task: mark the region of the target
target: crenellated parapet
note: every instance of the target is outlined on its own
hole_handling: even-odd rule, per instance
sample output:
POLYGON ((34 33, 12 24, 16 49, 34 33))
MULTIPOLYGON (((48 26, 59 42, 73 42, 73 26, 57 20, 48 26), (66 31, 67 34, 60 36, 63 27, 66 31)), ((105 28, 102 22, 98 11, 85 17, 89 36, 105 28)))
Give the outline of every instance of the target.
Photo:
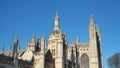
POLYGON ((89 47, 89 42, 81 42, 83 43, 79 43, 78 46, 81 47, 89 47))

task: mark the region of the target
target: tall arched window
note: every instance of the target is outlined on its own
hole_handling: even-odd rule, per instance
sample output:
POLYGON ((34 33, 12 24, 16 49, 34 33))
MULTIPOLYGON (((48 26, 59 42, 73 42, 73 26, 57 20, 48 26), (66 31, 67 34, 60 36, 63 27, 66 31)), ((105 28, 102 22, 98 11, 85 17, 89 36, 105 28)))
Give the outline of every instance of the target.
POLYGON ((81 68, 89 68, 89 58, 87 54, 83 54, 81 57, 81 68))

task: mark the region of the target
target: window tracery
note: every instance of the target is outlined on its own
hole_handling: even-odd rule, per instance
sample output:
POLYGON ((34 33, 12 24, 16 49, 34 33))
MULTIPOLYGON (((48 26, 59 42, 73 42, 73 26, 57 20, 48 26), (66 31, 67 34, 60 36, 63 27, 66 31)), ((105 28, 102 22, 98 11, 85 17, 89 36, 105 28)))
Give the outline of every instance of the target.
POLYGON ((87 54, 83 54, 81 57, 81 68, 89 68, 89 58, 87 54))

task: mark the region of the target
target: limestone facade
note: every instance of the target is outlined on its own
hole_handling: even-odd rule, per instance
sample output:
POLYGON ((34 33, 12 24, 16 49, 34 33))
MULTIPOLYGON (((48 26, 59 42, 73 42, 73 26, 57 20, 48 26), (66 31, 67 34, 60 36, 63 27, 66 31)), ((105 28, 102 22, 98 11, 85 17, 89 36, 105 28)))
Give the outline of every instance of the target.
POLYGON ((92 17, 90 17, 89 34, 90 38, 89 42, 84 42, 86 43, 79 42, 78 36, 76 37, 76 41, 74 42, 70 45, 68 43, 67 37, 62 31, 60 28, 60 19, 57 12, 56 12, 54 24, 54 30, 50 33, 48 41, 48 44, 46 44, 46 41, 44 37, 42 37, 41 41, 39 37, 37 40, 36 40, 33 34, 32 41, 28 41, 26 47, 26 49, 21 51, 20 48, 18 37, 15 38, 13 48, 13 50, 11 45, 10 48, 9 52, 4 52, 4 46, 3 44, 2 50, 0 56, 0 68, 103 68, 103 64, 102 47, 101 38, 99 29, 94 23, 94 21, 92 17))

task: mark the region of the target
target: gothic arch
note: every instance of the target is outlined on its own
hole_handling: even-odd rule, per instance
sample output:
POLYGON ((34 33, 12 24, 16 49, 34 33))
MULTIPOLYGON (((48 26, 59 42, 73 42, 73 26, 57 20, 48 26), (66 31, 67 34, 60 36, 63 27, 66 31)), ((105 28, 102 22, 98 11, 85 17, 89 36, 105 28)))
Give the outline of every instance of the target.
POLYGON ((81 59, 81 63, 80 68, 89 68, 89 56, 86 54, 82 54, 81 59))

